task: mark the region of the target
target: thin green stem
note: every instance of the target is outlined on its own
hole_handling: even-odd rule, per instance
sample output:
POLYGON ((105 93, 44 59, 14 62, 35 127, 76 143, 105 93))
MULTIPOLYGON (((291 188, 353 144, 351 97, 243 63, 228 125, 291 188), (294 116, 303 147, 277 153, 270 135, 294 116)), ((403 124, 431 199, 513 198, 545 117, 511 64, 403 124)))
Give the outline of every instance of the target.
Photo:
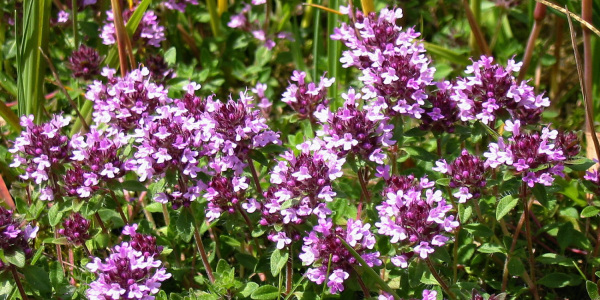
MULTIPOLYGON (((528 258, 530 270, 531 286, 532 294, 533 292, 534 299, 539 300, 539 296, 536 284, 535 269, 534 256, 532 242, 532 236, 530 224, 529 209, 529 205, 525 205, 524 208, 525 222, 526 230, 526 234, 528 253, 528 258)), ((527 183, 523 182, 521 187, 523 191, 522 194, 526 196, 527 192, 527 183)))
POLYGON ((72 5, 72 25, 73 33, 74 49, 78 49, 79 45, 78 28, 78 22, 77 18, 78 8, 78 0, 73 0, 71 1, 72 5))

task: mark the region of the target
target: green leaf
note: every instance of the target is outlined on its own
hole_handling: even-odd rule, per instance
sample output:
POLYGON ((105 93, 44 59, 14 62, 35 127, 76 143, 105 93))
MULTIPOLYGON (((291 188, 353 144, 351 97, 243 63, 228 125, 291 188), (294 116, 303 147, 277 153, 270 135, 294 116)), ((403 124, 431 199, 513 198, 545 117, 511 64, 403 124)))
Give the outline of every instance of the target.
POLYGON ((154 213, 162 212, 162 204, 158 202, 153 202, 145 207, 145 210, 149 212, 154 213))
POLYGON ((519 198, 513 198, 512 195, 508 195, 500 200, 497 206, 496 213, 496 220, 500 220, 514 208, 518 203, 519 198))
POLYGON ((483 243, 478 249, 479 252, 484 253, 489 253, 487 254, 496 253, 506 253, 506 250, 501 246, 496 244, 488 243, 483 243))
POLYGON ((188 210, 184 209, 181 212, 176 222, 176 229, 178 234, 182 240, 189 243, 193 235, 194 229, 194 217, 190 214, 188 210))
POLYGON ((175 65, 176 61, 176 52, 177 52, 175 47, 170 47, 164 54, 164 59, 166 63, 170 66, 171 66, 175 65))
POLYGON ((570 169, 577 171, 583 171, 587 170, 596 163, 592 160, 588 158, 582 157, 578 157, 576 158, 565 162, 570 169))
POLYGON ((266 300, 275 299, 279 297, 279 289, 271 285, 266 285, 258 288, 254 291, 251 294, 251 298, 257 300, 266 300))
POLYGON ((259 286, 257 283, 253 282, 249 282, 244 286, 243 290, 239 292, 244 298, 250 297, 251 295, 259 286))
POLYGON ((49 275, 43 268, 35 266, 28 266, 22 270, 26 280, 29 284, 30 288, 40 292, 42 295, 46 294, 50 294, 52 291, 52 287, 49 275))
POLYGON ((54 203, 52 207, 48 210, 48 217, 50 225, 53 227, 60 223, 62 219, 64 213, 60 210, 59 206, 61 206, 57 203, 54 203))
POLYGON ((436 180, 436 184, 443 186, 449 186, 451 179, 449 178, 441 178, 436 180))
POLYGON ((484 237, 489 237, 493 235, 493 233, 490 228, 482 224, 478 223, 471 223, 473 224, 468 224, 463 226, 464 229, 475 236, 484 237))
POLYGON ((25 266, 26 260, 26 259, 25 255, 23 251, 19 249, 9 254, 4 253, 4 257, 6 261, 7 262, 19 268, 23 268, 25 266))
POLYGON ((232 247, 236 248, 241 246, 241 245, 240 241, 232 237, 225 235, 220 235, 219 238, 221 241, 222 242, 232 247))
POLYGON ((588 206, 583 209, 581 213, 581 218, 587 218, 597 216, 600 212, 600 208, 599 208, 595 206, 588 206))
POLYGON ((267 159, 262 152, 255 150, 251 150, 249 154, 249 157, 253 160, 264 166, 268 167, 269 163, 267 159))
POLYGON ((596 283, 593 282, 588 280, 587 282, 586 280, 586 289, 591 300, 600 300, 600 295, 598 291, 598 287, 596 283))
POLYGON ((285 266, 288 260, 289 255, 286 251, 282 256, 280 249, 277 249, 272 253, 271 258, 270 264, 271 270, 271 272, 274 277, 278 275, 283 267, 285 266))
POLYGON ((537 257, 536 256, 536 261, 537 261, 543 264, 554 264, 567 267, 573 267, 573 263, 574 261, 570 258, 557 254, 553 253, 544 253, 537 257))
POLYGON ((575 286, 581 284, 581 278, 576 275, 573 276, 568 274, 559 272, 554 272, 556 273, 551 273, 541 278, 538 283, 550 288, 559 288, 567 286, 575 286))
POLYGON ((508 264, 508 270, 510 275, 515 276, 521 276, 525 270, 524 266, 522 262, 519 258, 515 257, 511 258, 508 264))
POLYGON ((137 192, 147 191, 147 189, 143 184, 136 180, 127 180, 121 183, 123 189, 129 191, 139 191, 137 192))

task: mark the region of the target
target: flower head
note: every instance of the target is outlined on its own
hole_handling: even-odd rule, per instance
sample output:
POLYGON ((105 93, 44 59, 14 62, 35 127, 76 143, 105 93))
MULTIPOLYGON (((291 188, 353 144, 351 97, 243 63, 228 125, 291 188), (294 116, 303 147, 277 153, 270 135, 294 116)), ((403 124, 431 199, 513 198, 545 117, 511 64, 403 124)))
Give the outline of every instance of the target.
POLYGON ((323 76, 318 85, 312 82, 309 83, 305 82, 306 73, 301 71, 294 71, 291 80, 296 83, 290 83, 290 84, 283 95, 282 101, 292 107, 300 119, 309 119, 313 122, 314 118, 313 113, 318 109, 325 108, 328 104, 326 98, 327 92, 327 88, 331 86, 335 80, 335 78, 329 79, 323 76))
POLYGON ((82 44, 78 50, 72 52, 68 62, 67 67, 72 70, 74 77, 89 80, 100 74, 100 64, 102 60, 97 50, 82 44))
POLYGON ((111 249, 111 255, 103 261, 99 258, 95 258, 86 267, 99 276, 94 282, 90 283, 90 287, 86 292, 87 299, 96 299, 100 300, 111 299, 153 299, 152 295, 157 294, 160 290, 161 282, 171 277, 171 274, 167 273, 160 260, 156 259, 161 250, 156 250, 148 251, 145 246, 149 244, 136 242, 135 229, 133 234, 127 233, 132 236, 132 242, 123 242, 111 249))
POLYGON ((343 244, 342 239, 352 247, 365 261, 370 267, 382 265, 379 256, 379 252, 372 250, 375 244, 375 239, 370 230, 370 224, 364 224, 359 220, 355 220, 349 219, 345 228, 340 226, 333 226, 331 219, 320 219, 318 224, 308 235, 304 237, 304 244, 302 247, 302 252, 299 257, 304 265, 312 267, 307 270, 307 275, 308 279, 318 284, 322 284, 325 280, 329 266, 330 268, 329 279, 327 284, 330 289, 331 293, 336 294, 344 290, 344 282, 354 270, 353 266, 359 264, 353 256, 343 244))
MULTIPOLYGON (((26 228, 21 228, 20 222, 14 219, 12 211, 8 210, 1 206, 0 207, 0 248, 6 256, 12 255, 16 251, 22 251, 27 259, 33 257, 33 249, 30 247, 29 240, 35 238, 37 233, 38 227, 32 227, 28 224, 26 228)), ((3 260, 0 260, 0 270, 4 270, 7 266, 3 260)))
POLYGON ((438 165, 433 169, 450 177, 450 182, 449 186, 452 188, 459 188, 459 192, 454 196, 458 195, 459 203, 463 203, 470 198, 480 198, 480 191, 486 184, 486 175, 487 167, 482 159, 476 156, 469 154, 467 150, 463 149, 460 156, 450 163, 447 163, 445 159, 442 159, 435 163, 438 165))
POLYGON ((58 234, 65 236, 69 242, 75 245, 80 245, 85 243, 90 237, 89 231, 90 225, 90 221, 86 219, 79 213, 74 213, 62 223, 63 228, 58 230, 58 234))
POLYGON ((459 79, 453 87, 454 92, 451 98, 458 103, 461 120, 465 121, 474 120, 479 120, 486 124, 490 124, 499 117, 510 117, 524 124, 531 124, 539 121, 543 108, 549 106, 549 100, 541 95, 535 95, 532 87, 525 82, 518 83, 512 73, 519 71, 522 63, 517 63, 511 59, 505 67, 493 63, 493 58, 481 56, 480 60, 474 61, 472 65, 467 67, 465 72, 471 76, 459 79))
MULTIPOLYGON (((375 208, 379 211, 380 221, 374 225, 379 228, 379 234, 386 235, 391 238, 390 243, 402 242, 411 249, 410 254, 414 253, 425 259, 438 247, 443 246, 449 239, 444 233, 451 232, 459 225, 452 215, 447 215, 452 208, 442 196, 442 192, 433 188, 433 183, 424 177, 417 181, 413 175, 407 176, 394 176, 389 179, 384 190, 384 202, 375 208)), ((408 256, 400 255, 392 259, 392 263, 401 267, 406 267, 408 256)))

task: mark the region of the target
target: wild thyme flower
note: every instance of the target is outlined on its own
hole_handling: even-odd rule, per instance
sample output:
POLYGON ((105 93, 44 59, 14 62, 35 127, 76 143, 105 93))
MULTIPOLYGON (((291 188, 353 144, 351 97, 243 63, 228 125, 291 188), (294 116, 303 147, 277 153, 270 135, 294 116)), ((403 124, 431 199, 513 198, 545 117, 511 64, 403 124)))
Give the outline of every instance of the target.
POLYGON ((336 149, 340 155, 346 155, 352 153, 361 158, 366 158, 378 164, 384 164, 383 160, 387 157, 382 148, 396 143, 391 140, 393 125, 386 123, 387 118, 382 114, 367 107, 360 108, 358 102, 360 98, 360 94, 355 93, 354 89, 350 88, 347 94, 343 93, 342 96, 345 100, 344 106, 338 109, 336 113, 330 112, 328 108, 324 108, 314 114, 322 125, 324 129, 317 131, 317 135, 322 137, 327 144, 327 148, 336 149))
POLYGON ((459 119, 458 110, 456 102, 450 99, 450 97, 452 90, 452 84, 447 81, 436 83, 437 88, 428 99, 431 104, 431 107, 423 107, 424 111, 421 117, 421 122, 420 129, 425 130, 431 130, 439 133, 446 132, 453 133, 455 125, 459 119))
POLYGON ((100 63, 102 62, 102 58, 99 55, 98 51, 94 48, 88 47, 82 44, 78 50, 72 52, 68 62, 67 67, 72 70, 73 77, 89 80, 100 74, 100 63))
MULTIPOLYGON (((161 250, 156 250, 159 252, 146 251, 135 246, 132 238, 132 242, 123 242, 111 249, 111 255, 103 261, 99 258, 95 257, 92 262, 85 265, 89 270, 98 275, 97 281, 90 283, 90 287, 86 292, 86 296, 90 299, 104 300, 109 299, 153 299, 153 295, 157 294, 160 290, 161 283, 172 276, 167 273, 160 260, 156 259, 161 250)), ((124 234, 131 235, 132 228, 128 227, 124 229, 124 234)))
POLYGON ((93 117, 96 124, 106 123, 125 131, 135 128, 140 120, 147 117, 156 110, 158 106, 172 102, 167 96, 167 92, 162 85, 158 85, 150 81, 150 71, 145 67, 134 70, 127 74, 125 78, 115 77, 115 70, 107 68, 103 68, 102 75, 109 81, 105 84, 96 80, 89 86, 86 95, 87 99, 94 102, 94 108, 93 117))
POLYGON ((539 121, 543 108, 550 105, 549 100, 541 95, 535 95, 532 87, 525 82, 517 83, 516 78, 511 74, 520 70, 522 63, 517 63, 510 58, 506 68, 494 63, 492 57, 481 56, 480 61, 474 61, 472 65, 467 67, 465 72, 472 76, 459 79, 453 88, 454 92, 451 98, 458 103, 461 120, 465 121, 474 120, 479 120, 488 125, 499 117, 510 117, 524 124, 531 124, 539 121))
MULTIPOLYGON (((264 226, 283 225, 285 229, 304 223, 310 216, 315 215, 319 218, 325 218, 332 213, 326 206, 325 202, 331 202, 336 195, 332 188, 332 181, 342 176, 342 166, 345 161, 344 157, 340 159, 333 151, 326 148, 323 142, 318 139, 303 143, 297 146, 301 153, 296 155, 289 150, 280 156, 284 159, 279 161, 272 171, 270 180, 272 185, 264 194, 265 200, 261 203, 251 201, 243 205, 250 213, 260 209, 262 213, 260 224, 264 226)), ((281 249, 285 245, 277 241, 283 238, 290 238, 290 232, 271 232, 268 237, 273 241, 278 243, 277 247, 281 249)))
MULTIPOLYGON (((285 39, 293 41, 292 35, 288 32, 279 32, 274 35, 272 35, 264 31, 262 27, 262 23, 258 19, 250 20, 250 13, 252 9, 252 6, 246 3, 243 3, 243 9, 237 14, 232 15, 229 22, 227 24, 229 28, 237 28, 243 31, 251 33, 253 37, 257 40, 261 41, 266 48, 270 50, 277 45, 275 41, 278 39, 285 39)), ((253 3, 255 5, 259 5, 253 3)))
POLYGON ((422 107, 427 99, 426 87, 432 84, 434 69, 429 67, 430 60, 425 56, 424 45, 416 40, 421 35, 412 28, 404 30, 395 22, 403 16, 400 8, 390 10, 386 8, 381 10, 378 16, 373 12, 365 16, 361 11, 356 11, 356 22, 352 24, 342 23, 341 28, 336 28, 331 36, 332 40, 341 40, 350 50, 344 51, 340 60, 345 68, 354 66, 362 71, 362 76, 358 78, 365 84, 362 90, 364 99, 378 99, 371 104, 385 110, 391 115, 401 114, 419 119, 424 111, 422 107))
POLYGON ((318 284, 322 284, 325 280, 328 273, 329 275, 327 285, 333 295, 344 290, 344 281, 348 279, 355 265, 359 265, 359 263, 342 243, 342 239, 350 245, 365 261, 369 267, 378 266, 382 264, 379 258, 380 254, 378 251, 372 251, 375 244, 375 238, 370 229, 370 224, 364 224, 359 220, 348 219, 346 227, 336 226, 334 227, 331 219, 319 219, 319 222, 308 235, 304 237, 304 244, 302 247, 302 252, 299 256, 304 266, 312 266, 305 272, 308 279, 318 284))
MULTIPOLYGON (((22 229, 19 221, 15 220, 13 216, 13 212, 4 208, 5 207, 0 206, 0 249, 6 257, 13 254, 17 251, 22 251, 27 259, 33 257, 33 250, 30 246, 29 241, 30 240, 36 237, 39 228, 28 225, 22 229)), ((8 266, 0 259, 0 272, 8 266)))
POLYGON ((79 213, 74 213, 62 223, 63 227, 64 228, 58 229, 58 233, 66 237, 69 242, 75 245, 79 245, 83 244, 90 239, 89 228, 90 230, 90 221, 86 219, 79 213))
MULTIPOLYGON (((433 290, 423 290, 421 299, 417 298, 410 298, 410 300, 436 300, 437 298, 437 291, 433 290)), ((384 292, 382 295, 379 295, 378 300, 394 300, 393 296, 384 292)))
MULTIPOLYGON (((147 10, 144 14, 136 31, 133 36, 132 40, 134 41, 142 39, 145 44, 159 48, 162 41, 166 40, 164 31, 165 31, 164 27, 159 25, 158 18, 152 10, 147 10)), ((114 23, 114 18, 112 10, 108 10, 106 13, 107 18, 101 30, 100 38, 103 40, 103 44, 108 45, 116 44, 116 33, 114 23)), ((128 9, 124 9, 122 14, 123 16, 123 21, 126 23, 134 12, 128 9)))
POLYGON ((312 82, 308 83, 305 82, 306 73, 304 72, 295 70, 291 79, 292 82, 296 82, 298 84, 290 83, 290 84, 283 95, 282 101, 292 107, 300 119, 308 119, 314 122, 314 118, 313 114, 316 110, 324 108, 328 105, 328 101, 326 100, 327 90, 334 82, 335 78, 329 79, 323 76, 322 76, 318 85, 312 82))
POLYGON ((581 149, 580 143, 578 138, 575 132, 565 132, 559 130, 556 138, 555 143, 556 147, 562 150, 563 154, 566 158, 566 159, 570 159, 578 155, 581 149))
MULTIPOLYGON (((430 181, 426 177, 416 180, 413 175, 407 176, 394 176, 388 180, 384 192, 384 201, 377 208, 381 220, 374 225, 379 229, 378 234, 390 236, 390 243, 402 242, 410 248, 410 252, 415 253, 424 259, 434 252, 436 247, 444 246, 449 239, 444 233, 452 232, 459 225, 453 215, 446 215, 453 208, 442 196, 442 192, 434 188, 434 183, 430 181)), ((408 266, 408 255, 403 254, 390 259, 394 265, 404 268, 408 266)))
POLYGON ((219 154, 214 157, 214 164, 213 168, 223 171, 230 169, 234 170, 236 175, 240 175, 243 171, 249 152, 254 149, 258 149, 270 144, 280 144, 279 134, 270 130, 264 118, 260 116, 260 111, 255 109, 253 103, 253 98, 248 96, 246 92, 240 92, 239 99, 235 100, 230 96, 228 101, 224 103, 218 100, 212 100, 212 97, 207 98, 206 110, 208 114, 207 123, 203 130, 214 132, 210 139, 213 150, 219 154))
POLYGON ((172 10, 177 10, 183 13, 184 13, 187 6, 188 5, 198 5, 198 1, 196 0, 169 0, 165 2, 164 1, 164 6, 172 10))
POLYGON ((170 68, 161 55, 154 55, 150 54, 145 61, 145 65, 148 69, 150 73, 150 77, 156 82, 164 84, 168 80, 175 76, 174 70, 170 68))
POLYGON ((83 199, 91 197, 96 191, 100 189, 100 182, 117 179, 123 176, 128 169, 121 153, 122 150, 127 143, 127 139, 124 133, 115 128, 108 128, 105 130, 98 130, 92 127, 91 131, 83 135, 77 134, 73 135, 70 145, 72 149, 73 156, 70 158, 73 162, 71 167, 67 169, 63 180, 66 194, 70 196, 76 196, 83 199))
POLYGON ((69 161, 70 149, 67 136, 61 133, 62 129, 69 124, 70 117, 63 118, 60 114, 55 116, 47 123, 37 125, 33 123, 34 118, 32 114, 28 116, 22 116, 20 124, 23 128, 21 134, 15 141, 13 148, 9 149, 9 152, 13 153, 13 162, 10 166, 14 168, 25 167, 25 173, 19 176, 25 180, 30 180, 39 185, 44 184, 41 191, 40 200, 53 200, 56 192, 57 182, 47 182, 56 180, 53 175, 58 167, 69 161))
POLYGON ((219 174, 214 176, 208 184, 204 197, 209 201, 206 210, 206 216, 208 221, 211 222, 219 217, 224 212, 231 214, 235 213, 240 207, 240 202, 245 200, 244 194, 246 189, 248 189, 247 177, 235 177, 229 178, 219 174))
POLYGON ((498 143, 490 143, 488 150, 484 155, 487 159, 484 165, 494 168, 504 165, 508 166, 518 174, 522 175, 522 180, 532 187, 537 183, 547 186, 551 186, 556 175, 564 177, 563 171, 564 167, 563 163, 566 158, 561 147, 557 146, 558 131, 544 128, 541 133, 537 132, 531 133, 522 132, 521 128, 521 122, 518 120, 513 122, 509 120, 506 124, 505 128, 507 132, 512 132, 512 136, 505 141, 501 136, 498 140, 498 143))
POLYGON ((263 83, 258 82, 254 89, 253 87, 251 90, 257 97, 257 100, 260 100, 256 106, 260 108, 264 118, 268 118, 271 110, 272 104, 272 103, 266 96, 267 85, 263 83))
POLYGON ((487 166, 485 165, 483 160, 476 156, 469 154, 467 150, 463 149, 460 156, 450 163, 447 163, 445 159, 441 159, 436 162, 436 166, 432 169, 450 177, 450 188, 459 188, 459 191, 453 195, 458 198, 458 203, 463 203, 472 198, 478 199, 481 195, 481 188, 485 187, 486 183, 486 174, 487 166))
POLYGON ((156 239, 154 236, 142 234, 137 232, 138 224, 133 224, 131 225, 126 225, 123 230, 122 234, 130 236, 130 245, 134 250, 142 252, 144 257, 153 256, 158 256, 162 251, 164 247, 156 245, 156 239))

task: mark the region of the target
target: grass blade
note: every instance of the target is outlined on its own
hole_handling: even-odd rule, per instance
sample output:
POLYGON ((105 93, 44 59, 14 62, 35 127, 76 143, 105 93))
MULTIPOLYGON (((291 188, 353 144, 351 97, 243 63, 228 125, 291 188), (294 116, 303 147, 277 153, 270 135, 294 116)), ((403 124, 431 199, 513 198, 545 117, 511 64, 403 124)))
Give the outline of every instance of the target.
MULTIPOLYGON (((332 104, 334 104, 334 110, 342 106, 342 103, 338 103, 341 99, 337 99, 338 93, 338 86, 340 83, 340 78, 337 78, 338 72, 339 60, 340 41, 336 41, 328 38, 328 45, 327 49, 328 59, 328 72, 327 77, 336 79, 329 89, 329 97, 333 98, 332 104)), ((328 33, 327 37, 333 34, 334 28, 338 25, 338 21, 339 15, 334 13, 329 13, 327 23, 328 33)), ((329 0, 329 8, 334 10, 339 8, 338 0, 329 0)))
POLYGON ((35 118, 35 123, 41 123, 44 100, 44 79, 46 72, 46 66, 39 49, 47 50, 51 0, 30 0, 24 2, 23 36, 18 46, 17 61, 17 70, 18 76, 17 87, 18 107, 19 115, 26 115, 33 114, 35 118))
POLYGON ((465 66, 469 65, 471 61, 464 56, 444 47, 434 44, 426 42, 423 42, 424 47, 429 53, 434 55, 448 60, 455 63, 465 66))

